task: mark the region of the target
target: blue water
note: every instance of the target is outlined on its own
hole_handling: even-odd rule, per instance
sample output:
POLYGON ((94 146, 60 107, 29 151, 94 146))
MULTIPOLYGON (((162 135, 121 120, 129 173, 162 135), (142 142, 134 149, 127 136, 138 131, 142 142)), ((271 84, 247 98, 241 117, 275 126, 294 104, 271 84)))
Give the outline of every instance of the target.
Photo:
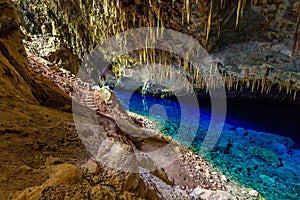
MULTIPOLYGON (((247 187, 253 188, 259 192, 265 199, 300 199, 300 150, 294 149, 290 149, 289 142, 293 141, 288 138, 260 131, 264 128, 259 125, 243 120, 239 121, 238 117, 230 115, 226 117, 226 122, 223 127, 219 127, 222 134, 215 137, 220 137, 215 142, 212 150, 205 156, 215 167, 220 169, 223 173, 247 187), (275 166, 271 163, 256 157, 251 157, 251 147, 259 147, 273 151, 278 157, 283 164, 279 166, 275 166), (247 133, 241 134, 236 130, 236 126, 247 129, 247 133)), ((210 110, 210 106, 205 103, 200 103, 200 110, 197 105, 190 104, 188 100, 183 102, 175 98, 169 99, 163 99, 147 95, 142 95, 138 93, 132 93, 124 91, 114 91, 124 107, 128 110, 151 118, 161 123, 161 131, 165 134, 192 148, 195 152, 200 151, 206 137, 212 117, 210 110)))

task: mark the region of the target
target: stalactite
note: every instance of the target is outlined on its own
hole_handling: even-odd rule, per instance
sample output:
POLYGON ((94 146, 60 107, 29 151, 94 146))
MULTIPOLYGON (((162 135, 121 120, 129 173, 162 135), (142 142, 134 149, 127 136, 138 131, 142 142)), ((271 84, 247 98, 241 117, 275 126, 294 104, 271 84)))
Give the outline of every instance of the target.
POLYGON ((169 74, 167 63, 166 61, 164 64, 164 69, 165 73, 164 73, 165 75, 164 79, 167 79, 168 77, 168 72, 169 74))
POLYGON ((236 27, 238 25, 239 21, 240 11, 241 13, 242 0, 238 0, 238 4, 237 11, 236 16, 237 14, 236 19, 236 27))
POLYGON ((185 73, 188 69, 188 64, 189 66, 188 59, 189 61, 189 56, 188 53, 185 57, 184 62, 184 71, 185 73))
POLYGON ((143 59, 145 63, 147 59, 146 58, 147 54, 146 53, 146 49, 144 47, 143 52, 143 59))
POLYGON ((267 89, 266 94, 269 94, 271 90, 272 86, 271 82, 270 84, 269 82, 267 89))
POLYGON ((182 16, 182 24, 184 24, 184 15, 185 17, 184 13, 185 13, 183 8, 181 15, 182 14, 181 18, 182 16))
POLYGON ((268 67, 270 66, 266 66, 265 68, 265 72, 262 79, 261 92, 262 93, 264 93, 265 89, 265 87, 266 83, 270 68, 268 67))
POLYGON ((235 91, 238 91, 239 82, 236 78, 235 80, 236 82, 235 87, 235 91))
POLYGON ((208 40, 210 32, 211 26, 212 16, 213 4, 213 0, 211 0, 211 3, 210 10, 207 23, 206 32, 206 42, 207 44, 208 40))
POLYGON ((251 84, 251 78, 249 74, 248 74, 246 86, 248 87, 246 88, 250 88, 251 84))
POLYGON ((161 66, 162 62, 162 54, 164 53, 160 54, 159 55, 158 61, 159 60, 158 62, 161 66))
POLYGON ((297 12, 298 15, 296 24, 295 29, 293 35, 293 44, 291 56, 292 58, 295 54, 295 52, 297 48, 297 43, 299 42, 298 40, 299 34, 298 30, 300 22, 300 2, 296 2, 294 5, 294 11, 297 12))
POLYGON ((158 9, 157 18, 157 30, 156 28, 157 35, 159 35, 160 21, 161 20, 160 17, 160 9, 158 9))
POLYGON ((253 94, 255 87, 255 82, 256 84, 255 79, 252 79, 252 86, 251 91, 253 94))
POLYGON ((231 72, 229 82, 229 87, 228 85, 229 88, 229 92, 231 90, 233 83, 233 74, 231 72))
POLYGON ((187 23, 189 23, 190 19, 190 5, 189 0, 185 0, 186 4, 185 6, 187 14, 187 23))
POLYGON ((259 90, 261 86, 261 84, 260 86, 261 80, 260 79, 256 79, 257 84, 257 88, 255 89, 259 90))
POLYGON ((282 85, 279 85, 279 93, 280 93, 282 89, 282 85))
POLYGON ((182 63, 182 62, 180 57, 178 57, 177 61, 178 63, 178 67, 180 71, 182 63))
POLYGON ((173 80, 173 72, 174 74, 173 70, 173 66, 170 65, 170 80, 173 80))
POLYGON ((289 78, 286 84, 286 93, 289 94, 290 94, 290 93, 291 89, 290 91, 291 87, 291 83, 292 73, 290 73, 289 78))

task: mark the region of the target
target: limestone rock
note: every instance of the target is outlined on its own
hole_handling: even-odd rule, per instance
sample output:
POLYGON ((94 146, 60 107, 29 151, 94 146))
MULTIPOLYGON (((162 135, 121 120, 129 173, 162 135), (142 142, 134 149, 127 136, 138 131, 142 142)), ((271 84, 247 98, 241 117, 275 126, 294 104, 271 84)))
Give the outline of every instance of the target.
POLYGON ((126 144, 119 142, 112 138, 107 138, 100 146, 96 158, 97 160, 105 165, 109 168, 108 173, 110 177, 110 182, 114 185, 121 191, 132 190, 136 189, 138 185, 139 179, 139 175, 137 174, 139 171, 138 166, 138 162, 133 152, 132 147, 126 144))
POLYGON ((96 174, 99 170, 99 168, 97 164, 98 163, 96 163, 92 160, 90 159, 80 167, 85 170, 86 170, 86 173, 92 174, 96 174))
POLYGON ((83 182, 83 179, 81 170, 77 167, 73 165, 69 164, 61 164, 59 165, 50 166, 52 167, 49 170, 49 178, 46 182, 45 184, 48 185, 60 185, 75 184, 79 184, 83 182))
MULTIPOLYGON (((104 101, 107 105, 108 104, 111 102, 111 97, 112 93, 108 87, 101 87, 100 89, 96 90, 95 90, 94 94, 95 102, 99 102, 104 101)), ((101 103, 97 103, 99 104, 101 103)))
POLYGON ((214 191, 205 189, 199 188, 201 187, 196 187, 190 195, 190 197, 192 197, 196 199, 211 200, 234 200, 238 199, 236 198, 227 192, 223 191, 218 191, 220 190, 214 191))
POLYGON ((70 185, 79 184, 83 183, 83 179, 82 174, 80 169, 73 165, 69 164, 62 164, 58 165, 54 165, 52 166, 48 169, 49 175, 49 179, 42 185, 29 188, 26 189, 13 199, 18 200, 36 199, 40 199, 43 195, 43 191, 47 189, 49 187, 55 186, 70 185))
POLYGON ((249 195, 256 197, 260 194, 255 190, 251 189, 249 192, 249 195))
POLYGON ((96 185, 96 186, 92 188, 92 190, 90 194, 90 198, 93 199, 97 199, 110 200, 114 200, 118 199, 118 198, 115 192, 109 187, 98 185, 96 185))

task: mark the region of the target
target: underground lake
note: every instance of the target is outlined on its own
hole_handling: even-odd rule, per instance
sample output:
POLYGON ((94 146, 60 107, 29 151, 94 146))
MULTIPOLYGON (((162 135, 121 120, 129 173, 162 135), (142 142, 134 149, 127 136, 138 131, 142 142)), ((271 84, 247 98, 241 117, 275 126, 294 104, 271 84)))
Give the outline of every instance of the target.
MULTIPOLYGON (((225 122, 218 139, 213 147, 204 157, 216 168, 229 177, 247 187, 251 187, 258 191, 267 199, 300 199, 300 191, 300 125, 297 119, 297 114, 300 110, 300 106, 276 103, 248 101, 238 101, 228 100, 225 122)), ((211 118, 212 118, 210 104, 209 100, 198 99, 199 104, 195 107, 187 102, 179 102, 176 97, 170 98, 161 98, 148 95, 142 95, 137 92, 132 93, 127 91, 115 90, 116 94, 124 108, 132 112, 140 114, 159 122, 161 130, 164 134, 170 136, 179 142, 187 146, 200 155, 204 153, 200 151, 202 143, 205 139, 211 118), (196 123, 197 128, 195 133, 190 128, 196 125, 190 123, 196 123), (193 141, 186 141, 187 139, 193 137, 193 141)))

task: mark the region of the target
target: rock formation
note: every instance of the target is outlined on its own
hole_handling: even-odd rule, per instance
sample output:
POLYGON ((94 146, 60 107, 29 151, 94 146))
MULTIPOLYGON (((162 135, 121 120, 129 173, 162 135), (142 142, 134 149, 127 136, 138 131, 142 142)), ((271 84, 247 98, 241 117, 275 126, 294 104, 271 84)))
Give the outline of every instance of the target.
MULTIPOLYGON (((44 1, 40 2, 29 0, 24 1, 16 1, 21 18, 22 26, 27 38, 26 45, 31 52, 47 59, 52 62, 61 64, 65 68, 76 74, 85 56, 92 51, 95 46, 102 43, 107 38, 126 30, 141 27, 155 27, 172 29, 188 35, 194 38, 209 51, 216 62, 213 66, 212 72, 221 74, 222 78, 218 80, 209 73, 201 73, 197 67, 193 67, 186 57, 181 58, 168 52, 145 49, 125 55, 117 55, 113 58, 108 56, 107 62, 112 63, 112 72, 116 78, 106 80, 108 85, 123 77, 132 78, 125 69, 150 62, 172 65, 171 69, 168 65, 161 70, 155 68, 155 73, 164 80, 168 80, 174 85, 179 84, 172 79, 172 71, 182 71, 188 78, 188 83, 184 84, 182 95, 192 89, 185 85, 190 85, 199 93, 205 95, 211 88, 210 84, 226 88, 229 97, 250 99, 254 96, 266 100, 289 101, 298 100, 299 80, 299 73, 297 67, 299 63, 299 11, 297 2, 292 0, 262 1, 247 2, 246 0, 232 1, 195 0, 153 1, 122 1, 118 0, 98 2, 92 1, 76 1, 72 2, 58 1, 44 1), (164 57, 164 62, 159 58, 164 57), (244 55, 248 55, 245 59, 244 55)), ((154 90, 150 81, 151 88, 148 92, 164 96, 163 93, 169 94, 175 91, 164 89, 160 87, 154 90)), ((96 85, 100 78, 96 74, 101 73, 95 69, 89 69, 96 85)), ((141 80, 147 85, 148 77, 144 76, 141 80)))

